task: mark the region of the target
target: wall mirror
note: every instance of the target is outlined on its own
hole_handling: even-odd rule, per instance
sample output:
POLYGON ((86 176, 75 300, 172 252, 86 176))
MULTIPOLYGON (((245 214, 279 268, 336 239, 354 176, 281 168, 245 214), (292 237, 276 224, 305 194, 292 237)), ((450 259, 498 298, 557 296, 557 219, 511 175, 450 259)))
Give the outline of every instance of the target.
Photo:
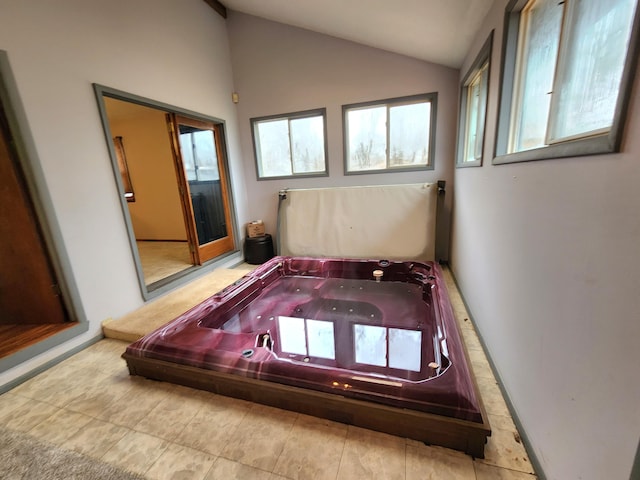
POLYGON ((224 121, 100 86, 94 85, 117 184, 144 298, 202 265, 210 263, 237 250, 231 192, 228 174, 224 121))

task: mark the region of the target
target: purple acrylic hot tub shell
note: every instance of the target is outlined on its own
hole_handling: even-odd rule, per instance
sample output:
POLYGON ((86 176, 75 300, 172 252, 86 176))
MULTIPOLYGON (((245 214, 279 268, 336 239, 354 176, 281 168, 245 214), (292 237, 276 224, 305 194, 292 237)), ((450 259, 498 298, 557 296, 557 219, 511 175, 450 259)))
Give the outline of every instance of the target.
POLYGON ((126 353, 129 358, 146 358, 267 381, 475 422, 482 423, 482 409, 469 368, 440 267, 433 262, 403 262, 367 260, 275 257, 246 276, 128 347, 126 353), (383 272, 378 282, 373 275, 375 270, 383 272))

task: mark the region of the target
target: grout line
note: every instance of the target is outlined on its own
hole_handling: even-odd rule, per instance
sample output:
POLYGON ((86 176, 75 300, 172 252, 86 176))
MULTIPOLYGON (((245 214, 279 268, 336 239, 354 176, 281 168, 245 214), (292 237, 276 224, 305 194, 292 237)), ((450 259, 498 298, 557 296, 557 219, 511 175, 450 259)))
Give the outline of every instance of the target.
MULTIPOLYGON (((349 430, 347 425, 347 429, 346 431, 339 462, 338 463, 338 468, 336 472, 336 480, 339 476, 342 466, 345 451, 347 442, 349 438, 349 430)), ((405 469, 406 471, 406 467, 405 465, 405 469)), ((406 473, 405 476, 406 478, 406 473)))

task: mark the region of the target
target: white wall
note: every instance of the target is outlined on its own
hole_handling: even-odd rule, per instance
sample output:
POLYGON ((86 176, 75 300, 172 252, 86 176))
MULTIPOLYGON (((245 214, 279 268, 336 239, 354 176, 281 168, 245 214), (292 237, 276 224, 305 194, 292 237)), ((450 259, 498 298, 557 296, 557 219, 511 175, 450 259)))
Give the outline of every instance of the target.
MULTIPOLYGON (((245 175, 247 179, 249 208, 253 218, 265 220, 267 233, 275 233, 278 191, 283 188, 292 188, 432 182, 446 180, 452 182, 458 95, 458 70, 433 64, 328 36, 231 11, 227 22, 231 48, 235 86, 240 98, 238 109, 245 175), (343 172, 342 105, 424 93, 438 92, 435 162, 435 171, 356 175, 345 176, 343 172), (278 114, 282 114, 324 107, 327 109, 327 128, 329 177, 305 179, 256 180, 256 169, 250 127, 250 118, 278 114)), ((449 242, 444 238, 445 253, 449 242)), ((444 228, 448 231, 448 216, 444 228)), ((447 202, 447 212, 451 205, 447 202)))
POLYGON ((640 312, 640 135, 640 94, 636 80, 621 153, 507 165, 491 165, 497 112, 503 15, 507 0, 496 0, 460 72, 463 76, 491 29, 495 29, 484 167, 456 169, 451 252, 453 270, 462 292, 534 452, 549 479, 628 479, 640 431, 640 312))
POLYGON ((44 177, 41 187, 47 189, 52 201, 48 208, 60 230, 70 265, 70 275, 78 290, 82 309, 89 322, 89 332, 0 375, 0 386, 63 352, 97 335, 100 331, 100 322, 109 317, 118 317, 138 307, 143 303, 134 267, 93 88, 93 82, 226 120, 232 179, 240 222, 246 221, 246 200, 237 129, 236 112, 230 96, 233 88, 226 22, 202 0, 109 0, 61 0, 54 2, 26 2, 22 0, 0 0, 0 49, 7 51, 44 177))
POLYGON ((115 116, 109 115, 109 128, 113 137, 122 136, 129 175, 135 194, 135 201, 127 203, 136 240, 176 240, 187 241, 186 228, 177 179, 170 137, 167 130, 166 112, 130 103, 123 106, 124 102, 105 97, 105 104, 108 113, 113 102, 118 102, 120 108, 128 109, 128 115, 115 116))

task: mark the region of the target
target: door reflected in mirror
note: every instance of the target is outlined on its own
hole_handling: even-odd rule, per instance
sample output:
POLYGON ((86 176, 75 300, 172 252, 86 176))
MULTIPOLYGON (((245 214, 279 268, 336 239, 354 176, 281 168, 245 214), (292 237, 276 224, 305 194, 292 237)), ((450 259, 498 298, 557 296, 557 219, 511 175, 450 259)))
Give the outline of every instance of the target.
POLYGON ((234 250, 235 246, 232 223, 230 195, 227 175, 223 123, 203 116, 187 115, 161 104, 156 105, 140 101, 137 97, 127 98, 96 86, 107 138, 111 139, 110 152, 126 156, 129 182, 126 186, 116 157, 112 163, 117 170, 116 181, 123 200, 125 216, 143 291, 149 292, 163 286, 202 264, 234 250), (135 189, 135 201, 128 201, 133 185, 135 189))
POLYGON ((184 164, 185 171, 190 191, 191 202, 195 218, 199 246, 226 236, 226 228, 223 211, 217 212, 212 208, 216 205, 222 205, 222 198, 220 190, 220 179, 217 164, 217 158, 213 131, 200 129, 185 125, 179 125, 179 132, 180 148, 184 164))
POLYGON ((169 120, 173 137, 173 152, 176 166, 181 173, 180 177, 182 198, 182 203, 186 211, 185 220, 190 243, 194 248, 193 255, 195 264, 201 264, 233 248, 233 237, 229 235, 228 225, 231 224, 227 199, 224 163, 219 160, 224 157, 223 138, 221 127, 212 122, 199 120, 179 115, 170 115, 169 120))

